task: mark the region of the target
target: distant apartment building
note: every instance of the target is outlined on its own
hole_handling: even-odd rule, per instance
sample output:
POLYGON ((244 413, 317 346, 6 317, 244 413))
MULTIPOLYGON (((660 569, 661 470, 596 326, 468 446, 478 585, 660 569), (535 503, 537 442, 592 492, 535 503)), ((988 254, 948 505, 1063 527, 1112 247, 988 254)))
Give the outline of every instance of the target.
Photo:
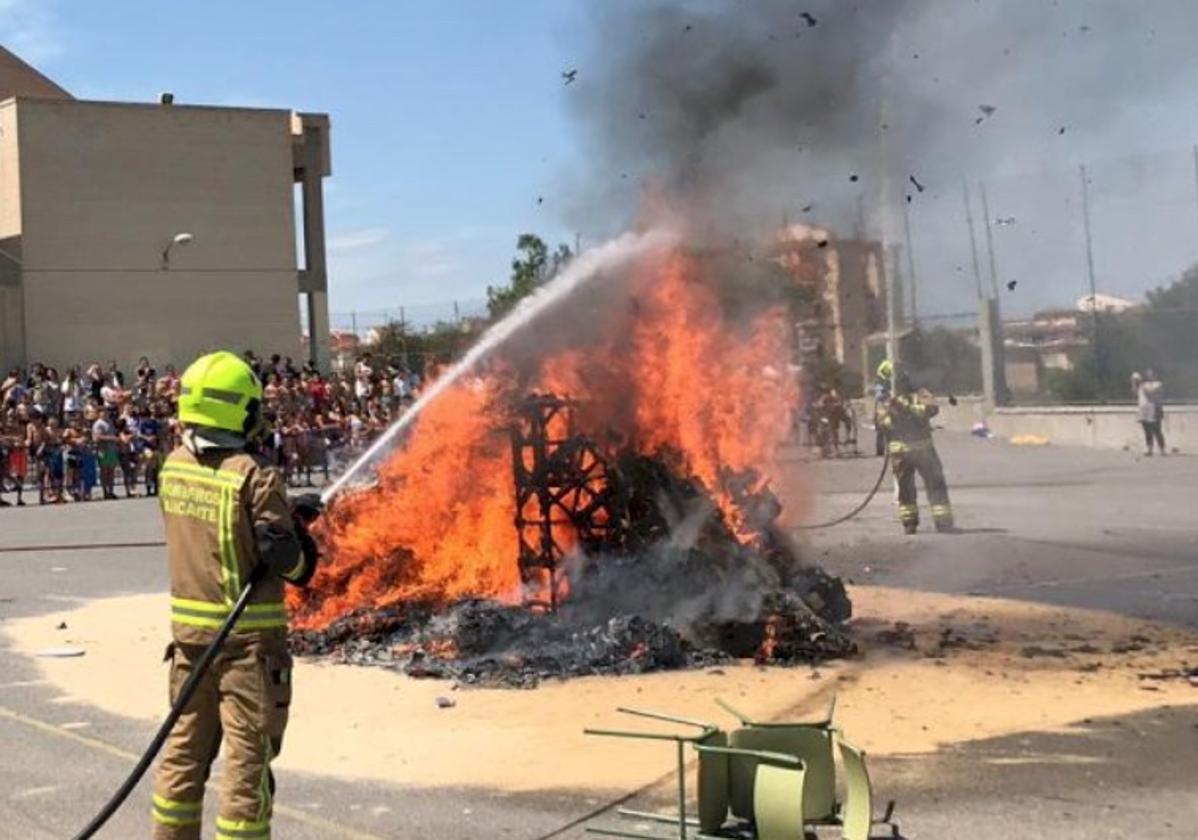
POLYGON ((363 350, 363 343, 361 337, 352 331, 332 330, 330 334, 330 366, 333 371, 341 372, 351 370, 356 360, 363 350))
POLYGON ((862 239, 836 239, 827 231, 811 226, 795 224, 781 229, 774 243, 775 258, 813 302, 807 308, 809 314, 795 325, 799 353, 806 358, 831 358, 852 372, 862 373, 868 336, 885 327, 885 260, 881 243, 862 239))
POLYGON ((1042 390, 1042 381, 1045 371, 1071 371, 1090 346, 1091 311, 1115 314, 1126 312, 1137 305, 1132 301, 1114 296, 1098 294, 1092 301, 1088 295, 1078 300, 1075 309, 1054 309, 1037 312, 1029 319, 1006 322, 1003 326, 1006 377, 1008 386, 1014 394, 1035 394, 1042 390))
POLYGON ((224 348, 301 356, 301 296, 311 337, 309 354, 325 369, 328 365, 329 330, 322 179, 331 174, 328 116, 283 110, 171 104, 169 96, 155 104, 80 101, 0 46, 0 363, 6 367, 41 361, 61 368, 86 361, 114 359, 127 367, 144 354, 156 364, 185 364, 202 351, 224 348), (297 256, 297 226, 302 240, 303 266, 297 256))

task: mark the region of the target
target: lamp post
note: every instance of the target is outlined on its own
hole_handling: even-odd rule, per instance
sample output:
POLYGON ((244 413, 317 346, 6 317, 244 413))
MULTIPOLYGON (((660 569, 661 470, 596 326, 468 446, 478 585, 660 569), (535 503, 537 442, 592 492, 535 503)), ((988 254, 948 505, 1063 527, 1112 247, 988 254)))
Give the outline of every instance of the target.
POLYGON ((162 270, 169 270, 170 266, 170 251, 176 246, 185 246, 189 244, 194 240, 194 236, 190 233, 186 232, 181 232, 176 234, 163 250, 161 265, 162 270))

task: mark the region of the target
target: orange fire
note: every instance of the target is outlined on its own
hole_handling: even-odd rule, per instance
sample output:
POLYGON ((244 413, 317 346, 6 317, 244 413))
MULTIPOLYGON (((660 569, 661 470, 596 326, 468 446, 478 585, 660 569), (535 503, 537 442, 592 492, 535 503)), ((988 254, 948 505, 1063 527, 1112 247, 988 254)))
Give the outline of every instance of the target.
POLYGON ((790 345, 785 306, 772 305, 737 323, 724 313, 710 266, 701 259, 676 251, 642 259, 607 312, 588 314, 588 326, 601 325, 600 338, 551 351, 523 377, 501 359, 484 373, 465 378, 429 405, 381 469, 376 487, 341 497, 324 520, 321 536, 326 557, 309 590, 289 595, 296 626, 316 630, 357 609, 387 607, 411 599, 449 601, 469 595, 511 601, 520 599, 508 405, 530 391, 559 393, 578 401, 575 425, 585 431, 612 429, 639 452, 672 455, 676 468, 703 481, 734 525, 736 512, 722 483, 725 471, 755 468, 767 481, 774 472, 774 453, 788 436, 797 387, 788 371, 790 345))

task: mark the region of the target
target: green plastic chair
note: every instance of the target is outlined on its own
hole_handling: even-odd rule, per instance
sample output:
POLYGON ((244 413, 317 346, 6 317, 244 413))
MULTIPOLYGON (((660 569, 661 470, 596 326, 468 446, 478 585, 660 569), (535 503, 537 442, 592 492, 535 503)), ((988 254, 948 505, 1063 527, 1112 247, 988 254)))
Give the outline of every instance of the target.
MULTIPOLYGON (((801 759, 783 753, 728 747, 726 734, 710 724, 644 710, 621 708, 618 712, 700 728, 697 735, 623 730, 585 729, 586 735, 672 741, 677 745, 678 812, 669 814, 620 808, 617 813, 622 817, 673 827, 670 837, 680 840, 725 840, 730 837, 748 840, 805 840, 803 796, 805 768, 801 759), (734 762, 752 762, 752 823, 728 824, 730 808, 730 772, 734 762), (695 817, 688 817, 686 811, 685 747, 692 744, 698 755, 697 812, 695 817)), ((666 835, 589 825, 586 833, 610 837, 665 840, 666 835)))
MULTIPOLYGON (((893 821, 894 802, 890 800, 882 817, 873 820, 871 786, 863 752, 844 740, 843 734, 833 723, 836 701, 833 695, 824 717, 815 720, 792 722, 776 722, 755 720, 722 700, 715 701, 744 725, 728 734, 729 746, 790 754, 802 759, 805 767, 803 798, 806 823, 815 826, 840 826, 844 840, 864 840, 869 837, 873 826, 888 825, 893 837, 901 837, 898 825, 893 821), (840 752, 845 794, 843 803, 838 800, 836 790, 836 765, 833 746, 834 741, 840 752)), ((729 768, 729 806, 734 815, 745 820, 754 820, 752 788, 756 768, 752 759, 732 759, 729 768)))
POLYGON ((804 769, 801 764, 797 767, 777 766, 767 758, 759 757, 754 788, 755 825, 757 840, 804 840, 807 836, 804 818, 804 805, 801 792, 804 788, 804 769), (800 796, 796 799, 794 791, 800 791, 800 796))
MULTIPOLYGON (((835 702, 834 697, 825 717, 819 720, 799 722, 764 722, 753 719, 721 700, 715 701, 744 725, 728 734, 728 746, 745 750, 781 753, 800 758, 805 768, 802 796, 805 820, 809 823, 830 825, 839 823, 833 743, 835 730, 832 724, 835 702)), ((750 757, 730 758, 729 775, 729 795, 731 812, 739 818, 752 821, 755 817, 754 792, 757 762, 750 757)))
POLYGON ((744 836, 746 826, 753 833, 746 835, 757 840, 805 840, 808 836, 805 825, 803 796, 805 768, 801 760, 788 754, 731 747, 708 746, 700 744, 695 747, 701 756, 714 754, 726 757, 731 765, 738 761, 749 760, 753 761, 753 819, 751 824, 733 827, 734 835, 700 833, 699 840, 714 840, 719 837, 744 836))
POLYGON ((890 826, 892 837, 901 837, 899 826, 893 821, 894 802, 890 800, 882 817, 876 821, 873 817, 872 789, 865 759, 865 752, 838 736, 837 743, 841 757, 845 783, 845 800, 841 815, 842 835, 843 840, 868 840, 875 825, 890 826))
POLYGON ((837 739, 843 765, 846 791, 845 805, 842 816, 842 839, 847 840, 868 840, 873 823, 872 806, 872 792, 863 752, 842 739, 837 739))
MULTIPOLYGON (((616 710, 620 713, 697 728, 699 732, 694 735, 656 732, 598 729, 584 729, 585 735, 675 742, 678 785, 678 811, 673 815, 622 808, 618 809, 619 816, 674 826, 673 837, 684 840, 692 836, 700 838, 703 832, 717 832, 726 820, 728 810, 727 799, 727 756, 717 752, 700 754, 698 788, 698 819, 687 817, 686 760, 686 745, 707 745, 722 749, 726 744, 726 735, 716 725, 656 712, 621 707, 616 710)), ((612 828, 588 826, 585 832, 602 836, 644 839, 663 836, 612 828)))

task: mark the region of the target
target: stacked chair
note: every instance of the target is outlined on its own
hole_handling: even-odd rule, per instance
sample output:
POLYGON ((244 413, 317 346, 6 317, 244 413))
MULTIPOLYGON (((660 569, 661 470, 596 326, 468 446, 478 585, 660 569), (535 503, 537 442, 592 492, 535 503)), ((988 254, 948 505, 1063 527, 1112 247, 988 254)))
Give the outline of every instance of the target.
POLYGON ((762 722, 745 715, 720 699, 716 703, 738 720, 740 727, 727 731, 709 723, 648 711, 620 707, 617 712, 681 725, 696 730, 693 734, 599 729, 584 730, 587 735, 667 741, 676 744, 678 812, 669 814, 620 808, 620 817, 660 826, 658 834, 615 827, 588 827, 587 832, 602 836, 659 840, 726 840, 810 840, 818 827, 839 827, 843 840, 868 840, 876 825, 889 827, 891 837, 901 838, 897 824, 892 820, 894 803, 890 802, 881 818, 874 819, 871 787, 863 751, 850 744, 833 722, 835 697, 823 719, 799 722, 762 722), (686 765, 689 747, 698 757, 695 815, 687 815, 686 765), (838 798, 835 752, 839 752, 844 800, 838 798))

